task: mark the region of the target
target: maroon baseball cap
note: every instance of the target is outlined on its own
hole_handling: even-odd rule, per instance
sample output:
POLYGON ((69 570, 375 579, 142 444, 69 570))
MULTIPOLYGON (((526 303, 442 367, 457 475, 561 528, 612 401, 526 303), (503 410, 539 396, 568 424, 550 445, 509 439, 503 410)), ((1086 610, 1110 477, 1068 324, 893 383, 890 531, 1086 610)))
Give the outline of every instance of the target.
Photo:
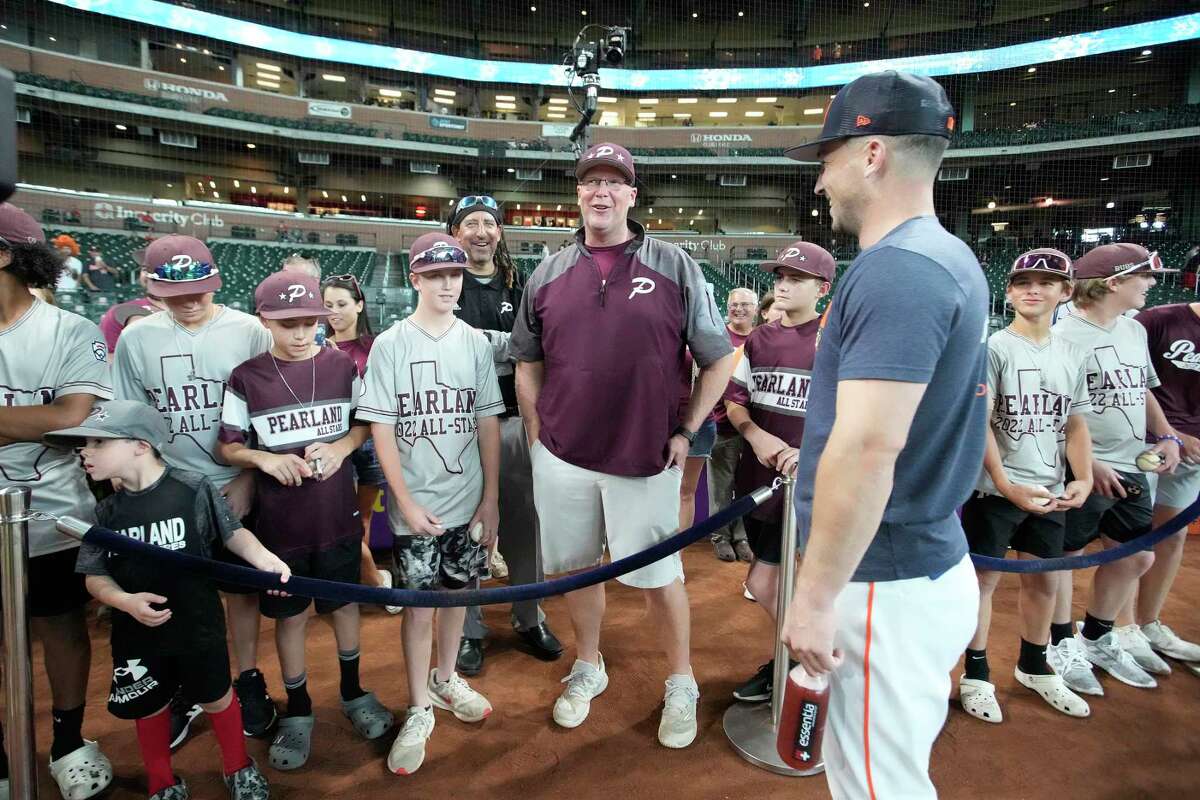
POLYGON ((1074 265, 1075 278, 1082 279, 1118 277, 1135 273, 1149 273, 1156 274, 1175 273, 1180 270, 1166 268, 1157 252, 1152 253, 1142 246, 1131 243, 1121 242, 1096 247, 1077 260, 1074 265))
POLYGON ((446 268, 465 268, 468 260, 465 250, 455 238, 445 233, 431 232, 418 237, 410 248, 410 259, 409 268, 411 272, 417 274, 446 268))
POLYGON ((636 176, 633 157, 627 149, 619 145, 608 143, 599 143, 589 147, 578 160, 575 170, 576 177, 581 181, 589 170, 597 166, 605 165, 615 168, 625 176, 632 185, 636 180, 636 176))
POLYGON ((1051 248, 1038 248, 1025 253, 1015 259, 1008 274, 1009 282, 1016 275, 1029 272, 1055 275, 1069 281, 1073 279, 1073 271, 1071 259, 1065 253, 1051 248))
POLYGON ((809 274, 828 282, 833 282, 836 271, 836 262, 831 254, 816 244, 803 241, 798 241, 785 248, 780 249, 774 259, 762 262, 759 267, 764 271, 774 273, 781 268, 786 268, 809 274))
POLYGON ((5 202, 0 204, 0 239, 10 244, 23 243, 45 243, 45 235, 40 225, 28 214, 23 210, 12 204, 5 202))
POLYGON ((266 319, 283 319, 328 316, 331 312, 325 307, 318 279, 306 274, 294 271, 280 271, 270 275, 261 282, 255 291, 255 302, 258 315, 266 319))
POLYGON ((193 237, 182 235, 167 235, 152 242, 145 250, 142 268, 150 274, 149 293, 159 298, 214 292, 222 287, 222 283, 212 255, 206 245, 193 237))

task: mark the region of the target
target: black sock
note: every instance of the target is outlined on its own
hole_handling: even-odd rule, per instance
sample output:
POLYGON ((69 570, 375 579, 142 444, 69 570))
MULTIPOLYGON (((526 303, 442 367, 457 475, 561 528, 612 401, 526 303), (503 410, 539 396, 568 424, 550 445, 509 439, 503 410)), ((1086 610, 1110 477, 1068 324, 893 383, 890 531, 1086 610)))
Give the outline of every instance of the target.
POLYGON ((293 717, 308 716, 312 714, 312 705, 307 689, 306 674, 302 675, 295 679, 285 679, 284 684, 288 699, 286 716, 293 717))
POLYGON ((9 778, 9 766, 4 744, 3 728, 0 726, 0 780, 9 778))
POLYGON ((1073 626, 1071 622, 1061 623, 1052 623, 1050 627, 1050 640, 1051 644, 1055 645, 1059 644, 1063 639, 1073 638, 1073 626))
POLYGON ((1095 641, 1113 630, 1114 620, 1105 620, 1094 617, 1091 613, 1086 613, 1082 633, 1083 637, 1091 641, 1095 641))
POLYGON ((1046 675, 1053 674, 1053 670, 1049 667, 1046 657, 1046 645, 1039 645, 1028 642, 1022 638, 1020 644, 1020 651, 1018 663, 1018 667, 1022 672, 1032 675, 1046 675))
POLYGON ((53 741, 51 749, 51 759, 56 760, 85 745, 81 733, 85 706, 81 705, 76 708, 67 710, 52 709, 53 729, 53 741))
POLYGON ((990 677, 990 671, 986 654, 986 649, 975 650, 967 648, 965 652, 964 666, 966 678, 975 680, 988 681, 990 677))
POLYGON ((347 652, 338 651, 340 675, 340 691, 342 700, 347 702, 363 696, 366 692, 361 688, 359 676, 360 652, 357 648, 356 650, 347 652))

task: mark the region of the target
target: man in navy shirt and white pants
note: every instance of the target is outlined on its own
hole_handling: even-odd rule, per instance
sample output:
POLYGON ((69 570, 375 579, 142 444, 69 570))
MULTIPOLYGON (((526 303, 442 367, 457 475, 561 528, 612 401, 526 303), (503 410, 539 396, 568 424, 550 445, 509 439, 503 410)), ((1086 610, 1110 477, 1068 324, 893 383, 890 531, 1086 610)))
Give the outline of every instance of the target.
MULTIPOLYGON (((578 197, 584 223, 573 244, 542 262, 527 283, 508 347, 518 363, 515 388, 531 446, 534 498, 540 525, 545 573, 581 570, 598 564, 606 547, 613 560, 636 554, 671 536, 677 528, 678 494, 690 443, 728 384, 733 366, 732 346, 698 265, 680 247, 646 237, 644 228, 627 217, 637 197, 633 157, 619 145, 595 144, 582 155, 576 167, 578 197), (701 369, 688 409, 679 409, 678 388, 683 380, 685 345, 701 369)), ((698 688, 690 665, 690 612, 678 553, 617 578, 623 584, 645 589, 651 619, 659 628, 669 667, 658 739, 666 747, 683 748, 696 737, 698 688)), ((552 714, 557 725, 573 729, 585 721, 592 700, 608 686, 608 675, 598 642, 605 608, 605 591, 602 583, 566 594, 578 655, 552 714)))
POLYGON ((933 182, 956 120, 944 91, 932 80, 895 71, 861 77, 843 88, 831 103, 820 138, 787 152, 791 157, 823 164, 815 191, 828 197, 834 230, 857 236, 862 250, 839 286, 819 336, 798 470, 796 506, 804 558, 784 629, 783 640, 809 673, 830 675, 831 688, 824 756, 828 783, 834 798, 932 798, 937 795, 928 775, 929 751, 946 718, 951 671, 973 634, 978 606, 978 586, 956 509, 971 493, 985 447, 987 294, 983 273, 968 246, 941 228, 933 207, 933 182))

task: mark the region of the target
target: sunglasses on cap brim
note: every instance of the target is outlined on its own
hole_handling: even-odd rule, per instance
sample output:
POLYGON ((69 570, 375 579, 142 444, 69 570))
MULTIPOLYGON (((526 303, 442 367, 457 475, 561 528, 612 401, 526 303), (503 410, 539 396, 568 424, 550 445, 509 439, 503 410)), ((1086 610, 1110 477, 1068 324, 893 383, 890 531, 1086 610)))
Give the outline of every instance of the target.
POLYGON ((499 210, 499 205, 495 199, 489 196, 481 195, 464 196, 458 203, 456 207, 456 213, 468 208, 479 205, 495 210, 499 210))
POLYGON ((1019 257, 1013 264, 1012 271, 1014 275, 1024 271, 1036 271, 1056 274, 1069 279, 1071 275, 1071 264, 1069 260, 1061 256, 1050 253, 1034 253, 1019 257))
POLYGON ((441 243, 411 257, 410 265, 445 264, 465 265, 468 261, 465 251, 460 248, 441 243))
POLYGON ((1157 251, 1151 253, 1146 260, 1130 265, 1125 266, 1109 277, 1120 277, 1140 270, 1144 267, 1149 267, 1145 271, 1151 273, 1168 271, 1157 251))
POLYGON ((192 261, 184 265, 170 263, 159 265, 150 272, 155 279, 177 282, 199 281, 211 276, 214 272, 214 266, 207 262, 192 261))
POLYGON ((363 296, 360 285, 355 275, 350 273, 340 275, 330 276, 322 282, 322 289, 334 287, 339 283, 347 283, 351 284, 353 288, 353 292, 358 299, 362 299, 363 296))

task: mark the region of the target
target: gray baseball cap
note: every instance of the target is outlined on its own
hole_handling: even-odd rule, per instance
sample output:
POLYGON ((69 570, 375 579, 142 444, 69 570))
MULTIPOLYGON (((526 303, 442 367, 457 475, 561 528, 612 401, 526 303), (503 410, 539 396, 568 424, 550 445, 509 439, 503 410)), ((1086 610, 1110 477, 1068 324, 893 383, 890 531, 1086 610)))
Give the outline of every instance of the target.
POLYGON ((107 439, 133 439, 145 441, 157 450, 162 451, 171 433, 162 415, 152 407, 141 402, 122 400, 96 402, 84 423, 76 427, 51 431, 43 436, 43 442, 50 446, 67 448, 81 446, 86 438, 107 439))

